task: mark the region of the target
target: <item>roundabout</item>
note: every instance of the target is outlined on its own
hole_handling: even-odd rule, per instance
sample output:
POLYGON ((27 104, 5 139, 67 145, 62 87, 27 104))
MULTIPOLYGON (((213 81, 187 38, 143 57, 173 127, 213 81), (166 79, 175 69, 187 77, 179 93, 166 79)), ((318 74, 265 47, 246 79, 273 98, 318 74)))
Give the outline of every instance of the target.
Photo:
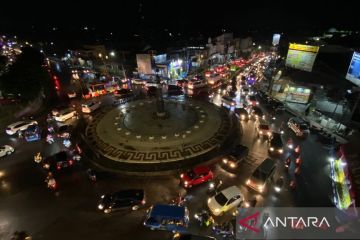
POLYGON ((104 108, 95 114, 87 125, 83 139, 96 157, 92 158, 97 165, 112 170, 131 172, 154 172, 174 170, 196 165, 210 159, 210 154, 217 153, 231 134, 233 124, 227 111, 212 104, 204 101, 188 100, 180 102, 173 100, 163 100, 164 113, 159 117, 157 113, 157 100, 137 100, 118 107, 112 107, 104 108))

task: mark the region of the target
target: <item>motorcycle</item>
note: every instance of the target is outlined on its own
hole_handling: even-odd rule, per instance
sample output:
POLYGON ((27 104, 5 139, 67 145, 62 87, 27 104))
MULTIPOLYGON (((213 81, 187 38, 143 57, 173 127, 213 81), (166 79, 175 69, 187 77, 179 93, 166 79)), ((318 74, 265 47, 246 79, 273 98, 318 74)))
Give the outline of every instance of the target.
POLYGON ((69 148, 71 145, 71 141, 68 139, 64 139, 63 141, 63 145, 67 148, 69 148))
POLYGON ((48 134, 46 138, 46 142, 49 144, 53 144, 54 143, 54 139, 52 135, 48 134))
POLYGON ((279 177, 275 183, 275 184, 274 188, 275 192, 280 192, 284 185, 284 179, 285 178, 281 177, 280 178, 279 177))
POLYGON ((96 175, 95 171, 89 168, 86 172, 88 177, 91 181, 96 182, 96 175))
POLYGON ((42 157, 40 152, 39 152, 34 156, 34 160, 36 163, 40 163, 42 161, 42 157))
POLYGON ((194 218, 199 222, 200 226, 204 226, 205 225, 206 227, 210 226, 210 225, 215 223, 215 222, 213 218, 209 213, 208 211, 204 210, 200 211, 202 212, 196 213, 194 214, 194 218))
POLYGON ((182 206, 185 204, 186 200, 186 199, 183 195, 182 197, 180 193, 178 196, 179 197, 177 197, 171 201, 172 206, 173 205, 182 206))
POLYGON ((215 179, 209 183, 208 189, 208 193, 210 194, 217 193, 218 190, 222 184, 223 183, 222 180, 218 179, 215 179))
POLYGON ((47 187, 53 190, 56 190, 57 186, 57 184, 55 178, 51 177, 50 177, 46 179, 47 185, 47 187))
POLYGON ((214 224, 213 228, 212 228, 215 235, 219 235, 223 237, 224 238, 228 239, 232 237, 234 237, 234 229, 233 224, 230 223, 232 222, 225 222, 221 224, 214 224))

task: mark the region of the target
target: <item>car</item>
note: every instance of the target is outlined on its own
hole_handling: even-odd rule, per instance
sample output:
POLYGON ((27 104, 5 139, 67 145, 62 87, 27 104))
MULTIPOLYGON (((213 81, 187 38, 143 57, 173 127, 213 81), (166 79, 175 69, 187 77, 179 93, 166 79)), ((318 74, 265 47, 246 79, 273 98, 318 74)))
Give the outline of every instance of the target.
POLYGON ((175 240, 216 240, 216 238, 209 236, 196 235, 192 234, 187 234, 175 233, 172 239, 175 240))
POLYGON ((236 104, 236 102, 232 97, 228 96, 222 96, 221 100, 222 104, 224 104, 231 107, 231 106, 235 106, 236 104))
POLYGON ((231 186, 221 191, 214 196, 208 199, 207 205, 212 214, 216 216, 219 216, 233 208, 234 208, 240 205, 244 200, 244 198, 240 190, 237 186, 231 186))
POLYGON ((157 80, 148 80, 150 81, 146 81, 145 86, 147 88, 151 86, 157 87, 158 85, 156 81, 157 80))
POLYGON ((263 119, 263 120, 265 119, 265 115, 264 115, 262 110, 258 107, 252 107, 251 112, 251 116, 257 120, 259 119, 263 119))
POLYGON ((62 111, 68 109, 68 106, 66 105, 62 105, 57 107, 53 109, 52 108, 51 115, 54 117, 60 113, 62 111))
POLYGON ((5 157, 3 156, 9 155, 14 152, 14 148, 12 146, 8 145, 4 145, 0 147, 0 157, 5 157))
POLYGON ((71 134, 73 128, 72 125, 64 124, 62 125, 60 125, 57 129, 57 136, 61 138, 69 138, 71 134))
POLYGON ((71 98, 76 98, 77 94, 75 91, 69 91, 67 94, 68 98, 73 99, 71 98))
POLYGON ((270 154, 283 154, 284 151, 284 147, 281 135, 280 133, 273 133, 270 139, 268 149, 270 154))
POLYGON ((198 185, 205 182, 212 180, 214 176, 212 172, 209 167, 203 166, 198 166, 180 175, 181 184, 186 188, 190 188, 193 186, 198 185))
POLYGON ((71 109, 66 109, 61 111, 56 115, 55 115, 54 119, 59 122, 64 122, 76 116, 77 114, 77 112, 75 110, 71 109))
POLYGON ((243 120, 247 120, 249 119, 249 115, 246 109, 244 108, 236 108, 234 111, 236 116, 240 119, 243 120))
POLYGON ((229 169, 234 169, 239 166, 240 162, 247 156, 249 152, 249 148, 240 144, 237 145, 233 147, 228 155, 222 158, 222 165, 229 169))
POLYGON ((285 111, 285 109, 286 109, 284 104, 281 102, 275 99, 269 99, 268 102, 269 107, 273 110, 277 112, 285 111))
POLYGON ((43 168, 44 168, 48 170, 59 170, 72 166, 74 162, 71 155, 67 152, 65 151, 61 151, 57 153, 46 158, 45 159, 43 162, 43 168))
POLYGON ((101 102, 97 102, 91 101, 93 102, 83 103, 82 106, 82 112, 85 113, 90 113, 100 108, 101 104, 101 102))
POLYGON ((256 96, 252 95, 248 95, 247 98, 248 104, 252 106, 256 106, 260 104, 259 103, 256 98, 256 96))
POLYGON ((250 177, 246 182, 246 185, 256 191, 260 193, 264 193, 267 189, 267 185, 271 182, 272 182, 276 171, 276 164, 274 160, 270 158, 267 158, 257 167, 250 177))
POLYGON ((25 130, 23 132, 24 137, 27 142, 29 142, 36 141, 41 139, 41 134, 40 127, 37 125, 31 125, 25 130))
POLYGON ((141 79, 132 79, 131 82, 132 84, 139 85, 145 85, 146 81, 141 79))
POLYGON ((26 121, 19 121, 7 126, 6 131, 7 134, 10 135, 18 134, 20 132, 24 131, 29 127, 34 125, 38 125, 38 122, 34 120, 30 120, 26 121))
POLYGON ((298 117, 294 117, 289 119, 287 124, 290 129, 298 136, 300 137, 304 137, 310 134, 309 126, 307 124, 304 120, 298 117))
POLYGON ((113 193, 109 193, 101 196, 101 198, 98 205, 98 209, 104 212, 105 213, 109 213, 117 210, 128 209, 136 210, 140 207, 145 205, 146 201, 145 200, 145 194, 144 190, 140 189, 126 189, 128 190, 123 190, 113 193))
POLYGON ((177 86, 182 87, 182 88, 187 86, 188 82, 188 80, 183 79, 181 80, 177 80, 176 83, 177 86))
POLYGON ((178 86, 174 85, 168 85, 168 91, 167 89, 168 96, 175 96, 182 95, 183 93, 182 88, 178 86))
POLYGON ((132 97, 133 95, 133 91, 131 89, 127 89, 124 88, 114 91, 114 95, 117 96, 124 97, 122 98, 132 97))
POLYGON ((256 127, 256 128, 258 136, 259 137, 265 137, 269 138, 272 134, 272 132, 270 126, 267 122, 263 121, 259 121, 256 127))

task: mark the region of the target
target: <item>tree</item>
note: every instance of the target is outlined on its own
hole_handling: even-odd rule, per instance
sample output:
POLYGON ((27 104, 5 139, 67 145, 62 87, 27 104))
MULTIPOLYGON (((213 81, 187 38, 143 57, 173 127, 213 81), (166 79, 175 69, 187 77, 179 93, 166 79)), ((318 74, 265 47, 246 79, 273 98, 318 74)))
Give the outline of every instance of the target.
POLYGON ((7 93, 20 94, 23 100, 29 101, 34 99, 39 96, 40 92, 43 91, 45 95, 50 93, 52 88, 54 87, 53 83, 50 79, 49 74, 43 66, 44 62, 44 57, 34 48, 27 47, 22 49, 22 53, 18 57, 15 63, 11 65, 8 69, 0 78, 0 89, 7 93))

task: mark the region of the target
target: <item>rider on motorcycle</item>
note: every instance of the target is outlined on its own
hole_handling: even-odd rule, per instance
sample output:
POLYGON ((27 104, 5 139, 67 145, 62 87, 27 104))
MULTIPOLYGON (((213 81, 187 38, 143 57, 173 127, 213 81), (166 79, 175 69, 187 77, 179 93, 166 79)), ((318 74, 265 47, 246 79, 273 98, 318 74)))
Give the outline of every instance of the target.
POLYGON ((38 152, 38 153, 34 155, 34 161, 38 163, 40 163, 42 160, 41 152, 38 152))

